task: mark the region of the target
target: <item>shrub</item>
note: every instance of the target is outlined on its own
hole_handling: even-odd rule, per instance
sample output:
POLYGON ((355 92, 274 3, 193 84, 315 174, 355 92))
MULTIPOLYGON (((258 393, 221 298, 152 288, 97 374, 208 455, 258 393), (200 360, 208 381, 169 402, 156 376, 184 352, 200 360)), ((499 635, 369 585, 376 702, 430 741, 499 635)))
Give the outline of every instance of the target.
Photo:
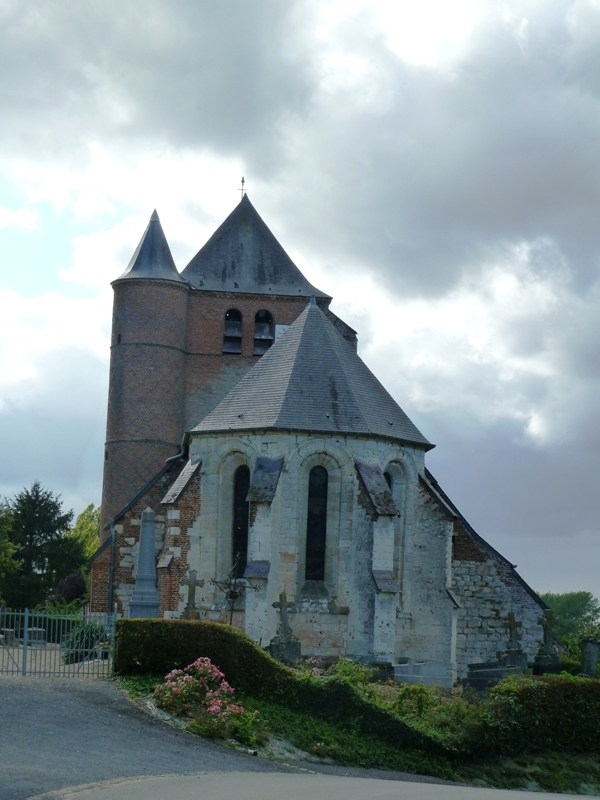
POLYGON ((537 753, 554 750, 563 752, 600 753, 600 741, 598 734, 600 723, 600 681, 562 675, 532 677, 522 676, 506 679, 493 688, 482 705, 485 723, 476 742, 472 743, 474 753, 515 755, 522 753, 537 753))
POLYGON ((58 601, 67 604, 78 601, 80 605, 83 598, 85 597, 87 589, 85 577, 80 571, 69 575, 61 580, 58 585, 56 591, 56 597, 58 601))
POLYGON ((244 707, 233 702, 234 689, 227 683, 223 672, 206 657, 201 657, 183 669, 176 669, 167 674, 164 682, 155 688, 154 694, 156 705, 178 716, 185 716, 190 718, 188 729, 197 734, 213 738, 226 738, 232 736, 248 744, 255 742, 254 729, 258 720, 258 712, 247 712, 244 707))
POLYGON ((402 716, 412 717, 413 716, 422 717, 425 712, 430 709, 439 705, 441 701, 441 689, 438 687, 430 687, 423 684, 403 684, 398 691, 394 704, 394 710, 402 716))
POLYGON ((116 630, 115 669, 121 674, 151 674, 163 675, 173 669, 180 669, 196 660, 199 655, 206 656, 223 671, 239 691, 259 696, 263 693, 269 694, 277 686, 283 686, 295 674, 292 670, 274 659, 237 628, 219 623, 180 620, 138 619, 122 619, 117 621, 116 630))
POLYGON ((63 662, 67 664, 78 662, 95 655, 98 648, 109 638, 106 629, 102 625, 95 623, 84 623, 75 628, 61 640, 61 646, 63 662))
POLYGON ((341 658, 329 667, 326 674, 335 678, 347 684, 352 687, 365 699, 373 699, 374 694, 369 685, 374 673, 373 669, 356 661, 346 658, 341 658))
POLYGON ((190 716, 201 707, 206 708, 209 713, 216 715, 231 713, 241 713, 244 709, 231 703, 231 697, 234 693, 234 689, 226 682, 224 674, 207 657, 201 657, 183 669, 175 669, 166 675, 164 683, 155 688, 154 696, 158 706, 176 715, 183 716, 190 716))

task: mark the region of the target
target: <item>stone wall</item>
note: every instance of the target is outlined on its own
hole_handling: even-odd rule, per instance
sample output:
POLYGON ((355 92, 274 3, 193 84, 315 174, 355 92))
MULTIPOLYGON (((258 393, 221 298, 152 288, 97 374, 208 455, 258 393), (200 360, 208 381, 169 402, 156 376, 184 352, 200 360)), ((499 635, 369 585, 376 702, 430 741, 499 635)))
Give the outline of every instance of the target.
POLYGON ((516 643, 532 663, 543 639, 543 610, 537 597, 515 571, 512 565, 478 536, 474 534, 458 519, 454 524, 453 563, 453 589, 460 605, 457 615, 457 652, 459 677, 466 677, 468 664, 491 662, 502 658, 511 644, 516 643), (509 614, 515 617, 515 628, 511 635, 511 623, 509 614))
POLYGON ((423 453, 415 448, 405 448, 394 442, 354 437, 265 432, 245 435, 203 435, 192 438, 191 453, 202 460, 201 508, 197 523, 202 539, 198 560, 191 559, 190 565, 205 582, 200 591, 203 616, 218 608, 219 595, 209 581, 214 577, 222 579, 231 565, 231 496, 234 468, 244 463, 251 468, 257 456, 284 457, 284 466, 272 502, 250 510, 249 560, 268 562, 268 578, 255 581, 259 591, 246 593, 247 631, 264 645, 278 632, 279 615, 275 606, 284 590, 290 604, 289 621, 306 655, 343 655, 395 658, 397 643, 397 612, 402 608, 401 584, 417 603, 415 618, 419 624, 410 634, 413 639, 397 644, 411 654, 434 650, 436 657, 447 647, 440 632, 447 619, 431 621, 431 612, 424 609, 429 599, 443 595, 447 606, 451 603, 442 591, 430 589, 437 579, 446 588, 446 530, 442 529, 442 555, 438 558, 439 543, 428 528, 421 533, 423 542, 430 540, 425 552, 411 560, 420 577, 426 575, 428 580, 413 587, 413 577, 407 570, 403 556, 410 548, 404 543, 405 532, 421 531, 415 516, 418 470, 423 465, 423 453), (305 582, 304 577, 308 474, 315 464, 325 466, 328 471, 328 542, 324 582, 305 582), (394 467, 397 480, 396 491, 400 516, 379 519, 359 482, 354 463, 355 457, 378 465, 383 472, 394 467), (390 570, 396 577, 397 590, 383 593, 377 601, 373 570, 375 550, 378 567, 390 570))
POLYGON ((404 587, 401 620, 398 638, 398 655, 412 662, 439 662, 445 664, 450 672, 455 669, 455 655, 453 649, 453 623, 454 605, 447 591, 450 579, 449 549, 451 540, 451 526, 445 516, 420 486, 413 486, 415 507, 412 513, 413 519, 406 538, 404 570, 404 587))
MULTIPOLYGON (((226 433, 192 436, 189 456, 202 464, 172 503, 160 503, 182 464, 156 480, 116 524, 117 537, 114 596, 120 612, 126 614, 133 589, 141 515, 148 506, 156 513, 155 539, 161 616, 182 618, 190 595, 184 580, 196 570, 195 608, 198 618, 226 622, 231 618, 224 594, 212 581, 225 581, 232 565, 233 477, 240 464, 252 468, 258 456, 284 459, 274 496, 251 505, 248 558, 256 571, 252 586, 236 606, 232 621, 265 647, 280 630, 281 618, 277 605, 284 590, 288 601, 288 620, 305 656, 331 657, 345 655, 375 660, 431 665, 440 681, 449 685, 466 674, 468 664, 496 660, 515 640, 532 661, 543 637, 540 602, 505 559, 473 532, 455 510, 424 479, 424 452, 389 441, 356 436, 329 436, 266 431, 232 436, 226 433), (328 469, 327 546, 324 581, 304 580, 308 474, 315 464, 328 469), (355 458, 377 467, 388 475, 397 514, 378 515, 356 469, 355 458)), ((106 575, 111 549, 105 545, 94 562, 95 575, 106 575)))

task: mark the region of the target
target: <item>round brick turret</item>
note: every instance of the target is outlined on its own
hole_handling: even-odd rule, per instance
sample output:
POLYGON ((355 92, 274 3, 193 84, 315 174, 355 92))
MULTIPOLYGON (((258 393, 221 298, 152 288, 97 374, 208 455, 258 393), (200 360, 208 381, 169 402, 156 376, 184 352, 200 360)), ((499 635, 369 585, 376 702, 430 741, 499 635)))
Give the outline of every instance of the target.
POLYGON ((175 267, 159 221, 155 213, 125 273, 113 283, 114 294, 108 405, 102 507, 103 528, 145 485, 163 465, 166 459, 179 451, 183 433, 185 370, 185 348, 189 286, 181 278, 175 267))

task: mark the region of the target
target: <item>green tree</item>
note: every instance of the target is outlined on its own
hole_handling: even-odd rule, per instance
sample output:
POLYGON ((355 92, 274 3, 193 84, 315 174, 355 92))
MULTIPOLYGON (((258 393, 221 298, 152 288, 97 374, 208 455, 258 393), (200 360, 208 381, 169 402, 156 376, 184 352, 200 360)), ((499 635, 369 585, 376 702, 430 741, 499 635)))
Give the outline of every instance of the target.
POLYGON ((591 592, 585 591, 564 593, 545 593, 540 595, 542 599, 549 607, 552 613, 554 635, 565 644, 572 640, 578 640, 583 636, 600 636, 600 602, 591 592))
POLYGON ((81 543, 84 549, 85 554, 88 559, 93 555, 98 548, 99 544, 99 533, 101 509, 91 503, 79 514, 69 534, 72 537, 81 543))
POLYGON ((3 593, 7 606, 15 608, 36 607, 46 602, 56 589, 61 580, 83 568, 86 561, 83 545, 69 534, 73 511, 63 511, 60 496, 42 488, 37 480, 29 489, 24 489, 7 503, 12 517, 9 537, 15 549, 14 558, 20 566, 19 572, 7 576, 4 581, 3 593))
POLYGON ((16 572, 19 568, 19 563, 15 558, 16 548, 11 541, 12 519, 12 513, 9 507, 6 503, 0 503, 0 604, 5 601, 4 594, 4 588, 7 577, 16 572))

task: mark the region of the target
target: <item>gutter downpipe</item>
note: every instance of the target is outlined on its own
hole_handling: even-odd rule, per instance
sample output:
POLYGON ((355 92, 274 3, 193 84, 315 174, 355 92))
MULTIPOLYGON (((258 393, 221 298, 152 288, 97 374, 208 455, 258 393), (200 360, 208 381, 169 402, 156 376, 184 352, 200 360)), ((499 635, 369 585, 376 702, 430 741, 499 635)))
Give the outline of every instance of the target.
POLYGON ((176 461, 184 458, 188 456, 189 442, 189 436, 187 432, 183 436, 180 447, 181 449, 174 455, 166 459, 164 463, 166 465, 176 461))
POLYGON ((114 518, 109 519, 109 524, 111 535, 111 552, 109 572, 109 583, 108 590, 107 609, 108 613, 112 614, 114 610, 113 608, 114 592, 114 580, 116 557, 116 530, 114 524, 114 518))

